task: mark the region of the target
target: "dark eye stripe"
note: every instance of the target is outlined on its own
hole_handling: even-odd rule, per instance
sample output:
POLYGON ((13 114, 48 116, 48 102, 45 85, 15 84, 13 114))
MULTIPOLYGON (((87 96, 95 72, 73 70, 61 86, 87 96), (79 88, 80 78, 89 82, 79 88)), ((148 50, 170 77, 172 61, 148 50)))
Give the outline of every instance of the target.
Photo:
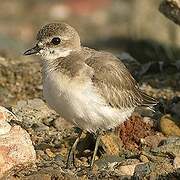
POLYGON ((55 37, 51 40, 51 44, 52 42, 55 46, 56 45, 60 44, 61 40, 59 37, 55 37))

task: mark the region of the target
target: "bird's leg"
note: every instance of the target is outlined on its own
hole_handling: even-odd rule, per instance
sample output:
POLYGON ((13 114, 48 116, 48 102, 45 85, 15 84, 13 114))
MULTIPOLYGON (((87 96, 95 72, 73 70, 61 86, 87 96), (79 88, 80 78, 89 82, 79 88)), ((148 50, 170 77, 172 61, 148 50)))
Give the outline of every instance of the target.
POLYGON ((97 152, 99 144, 101 137, 101 130, 97 130, 96 139, 95 146, 93 154, 90 165, 90 168, 92 168, 94 164, 94 162, 97 152))
MULTIPOLYGON (((83 130, 80 130, 80 131, 77 138, 76 139, 69 152, 66 164, 66 168, 69 168, 71 161, 70 163, 71 159, 71 156, 73 156, 73 162, 75 158, 74 155, 75 157, 75 151, 78 143, 82 134, 83 130)), ((73 163, 74 165, 74 162, 73 163)))

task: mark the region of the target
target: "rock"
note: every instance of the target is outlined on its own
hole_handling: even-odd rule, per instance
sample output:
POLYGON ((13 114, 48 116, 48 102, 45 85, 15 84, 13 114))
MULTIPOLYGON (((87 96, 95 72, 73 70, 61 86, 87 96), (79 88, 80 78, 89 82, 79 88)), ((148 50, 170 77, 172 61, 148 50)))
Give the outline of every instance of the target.
POLYGON ((118 168, 119 175, 120 174, 122 175, 133 176, 134 172, 135 169, 138 164, 142 164, 140 163, 136 164, 129 165, 121 166, 118 168))
POLYGON ((56 156, 55 155, 51 150, 47 148, 45 151, 48 156, 52 158, 56 156))
POLYGON ((54 111, 49 108, 41 99, 36 99, 38 98, 30 100, 24 101, 18 101, 16 106, 12 108, 12 110, 16 115, 21 123, 22 123, 25 128, 29 128, 34 124, 44 123, 43 122, 43 120, 46 119, 51 119, 48 121, 53 121, 53 117, 54 119, 57 115, 54 111))
POLYGON ((160 143, 161 145, 158 147, 151 149, 151 151, 155 154, 159 156, 170 155, 174 157, 180 156, 180 137, 169 137, 169 138, 165 140, 160 143))
POLYGON ((52 122, 52 123, 54 127, 58 130, 61 130, 65 128, 66 129, 74 127, 73 126, 73 125, 69 123, 69 122, 64 119, 60 117, 56 119, 52 122))
POLYGON ((148 124, 152 127, 156 127, 155 122, 156 120, 153 119, 149 117, 145 116, 144 118, 143 116, 143 121, 147 124, 148 124))
POLYGON ((139 157, 141 161, 147 163, 145 162, 149 162, 149 160, 146 156, 142 154, 143 155, 139 155, 141 156, 139 157))
POLYGON ((17 170, 27 167, 35 163, 36 158, 36 154, 30 138, 29 134, 19 126, 15 125, 16 126, 11 127, 7 121, 5 114, 1 110, 0 115, 1 119, 0 120, 0 124, 3 124, 3 126, 0 125, 0 133, 1 131, 0 138, 0 178, 9 174, 11 174, 17 170), (5 128, 5 130, 2 129, 5 128))
POLYGON ((4 57, 0 56, 0 65, 8 66, 8 62, 7 61, 4 57))
POLYGON ((165 160, 166 161, 160 162, 157 161, 153 162, 149 162, 140 164, 135 167, 134 174, 134 179, 157 179, 156 177, 160 176, 164 176, 166 175, 167 177, 168 173, 173 173, 174 169, 171 163, 165 160))
POLYGON ((27 178, 24 179, 26 180, 51 180, 52 179, 50 174, 44 173, 36 173, 38 174, 34 174, 30 176, 27 178))
POLYGON ((158 132, 157 134, 148 136, 144 138, 141 139, 141 144, 149 147, 154 148, 158 146, 161 141, 166 139, 166 138, 163 134, 158 132))
POLYGON ((163 116, 162 117, 160 120, 160 128, 163 133, 168 136, 180 136, 180 119, 177 119, 168 114, 167 114, 163 116))
POLYGON ((32 128, 36 131, 40 132, 44 131, 48 131, 49 129, 49 127, 40 122, 41 123, 39 123, 32 125, 32 128))
POLYGON ((110 133, 106 134, 101 137, 101 141, 103 144, 104 149, 107 154, 114 155, 122 154, 121 150, 123 145, 120 138, 116 135, 113 133, 110 133))
MULTIPOLYGON (((167 113, 165 114, 170 114, 174 116, 172 117, 180 118, 180 95, 178 95, 174 94, 172 97, 168 98, 164 98, 160 97, 159 99, 159 103, 156 107, 156 110, 159 110, 163 115, 165 111, 167 113)), ((161 114, 160 118, 162 116, 161 114)))
POLYGON ((139 160, 137 159, 126 159, 122 161, 118 167, 117 165, 117 168, 115 170, 116 173, 122 176, 122 175, 125 176, 123 175, 128 176, 132 176, 134 174, 134 170, 136 166, 136 165, 141 164, 139 160))
MULTIPOLYGON (((148 122, 150 122, 150 125, 153 124, 153 119, 152 118, 154 115, 154 111, 152 109, 145 107, 137 107, 135 110, 135 112, 141 115, 142 117, 149 117, 149 121, 150 119, 152 120, 148 122)), ((143 121, 147 123, 147 119, 145 118, 146 119, 143 118, 143 121)))
POLYGON ((147 163, 143 163, 136 165, 136 166, 134 170, 134 176, 140 178, 140 179, 144 179, 144 177, 148 174, 150 174, 153 169, 154 171, 154 166, 151 165, 153 164, 147 163))
POLYGON ((180 176, 180 168, 178 169, 176 169, 172 172, 167 173, 169 174, 166 173, 157 177, 156 178, 156 179, 161 180, 161 179, 164 180, 178 180, 180 176))
POLYGON ((131 165, 135 164, 139 164, 140 162, 140 160, 138 159, 127 158, 129 159, 125 159, 121 162, 121 166, 131 165))
POLYGON ((122 157, 115 155, 105 155, 99 159, 95 161, 95 165, 99 168, 98 169, 108 168, 109 170, 109 168, 113 169, 114 166, 119 163, 123 161, 124 159, 124 157, 122 157))
POLYGON ((57 164, 61 166, 65 165, 64 164, 65 161, 66 163, 66 157, 65 159, 62 155, 58 154, 54 157, 54 159, 56 163, 57 164))
POLYGON ((6 113, 5 112, 1 112, 0 110, 0 135, 1 135, 5 134, 9 132, 11 128, 10 124, 6 121, 6 113))
POLYGON ((173 164, 174 168, 178 169, 179 167, 180 169, 180 156, 178 156, 174 158, 173 164))
POLYGON ((58 179, 57 180, 61 179, 68 180, 78 180, 77 176, 71 171, 63 171, 60 167, 56 168, 50 167, 46 167, 48 168, 43 168, 39 171, 35 173, 32 175, 28 176, 25 178, 22 179, 29 180, 54 180, 58 179))
POLYGON ((153 135, 155 133, 153 127, 152 129, 151 125, 144 122, 142 117, 137 113, 133 113, 131 117, 129 119, 119 126, 118 130, 119 134, 119 136, 121 139, 126 149, 131 150, 138 149, 140 144, 141 139, 146 137, 147 136, 153 135))
POLYGON ((171 109, 172 113, 175 114, 179 119, 180 117, 180 100, 179 102, 173 105, 171 109))

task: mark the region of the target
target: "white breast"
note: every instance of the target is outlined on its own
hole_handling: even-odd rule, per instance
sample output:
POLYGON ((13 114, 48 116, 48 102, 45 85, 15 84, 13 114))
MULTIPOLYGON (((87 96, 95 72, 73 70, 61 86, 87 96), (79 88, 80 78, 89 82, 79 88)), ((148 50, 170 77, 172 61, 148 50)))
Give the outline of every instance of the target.
POLYGON ((85 130, 90 131, 95 131, 99 128, 104 129, 109 129, 114 127, 118 125, 127 119, 131 114, 135 108, 124 109, 120 109, 112 108, 106 104, 103 98, 97 93, 92 84, 90 79, 83 83, 79 83, 79 79, 77 80, 75 79, 71 80, 67 77, 58 72, 50 72, 46 78, 44 78, 43 87, 43 93, 46 100, 51 107, 58 113, 67 120, 79 127, 85 130))

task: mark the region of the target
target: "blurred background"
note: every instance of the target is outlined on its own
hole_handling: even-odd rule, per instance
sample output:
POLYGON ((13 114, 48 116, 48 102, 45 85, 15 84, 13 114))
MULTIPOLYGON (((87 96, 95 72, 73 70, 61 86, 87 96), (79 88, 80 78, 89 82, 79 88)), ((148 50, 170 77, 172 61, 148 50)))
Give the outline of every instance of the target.
MULTIPOLYGON (((170 97, 174 96, 180 88, 180 76, 178 72, 180 67, 180 51, 179 47, 180 43, 180 31, 178 26, 165 17, 158 11, 160 0, 99 0, 34 0, 5 0, 7 1, 0 0, 0 70, 0 103, 11 103, 10 98, 14 103, 18 99, 23 99, 37 97, 41 97, 42 83, 41 84, 40 65, 36 64, 37 56, 25 57, 21 55, 28 48, 32 47, 36 41, 36 34, 40 27, 49 22, 66 22, 73 26, 79 33, 83 45, 100 50, 104 50, 112 52, 119 57, 122 52, 126 52, 136 60, 133 64, 129 66, 130 70, 138 81, 145 82, 152 87, 160 89, 159 92, 166 87, 173 89, 170 97), (159 73, 158 75, 153 73, 159 73)), ((154 94, 165 97, 168 96, 157 93, 154 94)))
MULTIPOLYGON (((145 53, 144 50, 148 49, 146 58, 150 58, 151 55, 153 59, 157 56, 160 58, 164 57, 161 52, 157 53, 159 46, 163 45, 175 49, 179 45, 180 39, 180 32, 177 26, 172 22, 164 17, 158 10, 160 0, 145 0, 141 1, 135 0, 50 0, 52 1, 44 0, 30 0, 26 1, 22 0, 7 0, 5 1, 1 0, 0 13, 0 50, 12 51, 18 54, 20 54, 35 41, 35 37, 38 29, 43 25, 49 22, 59 22, 64 21, 75 27, 80 34, 81 38, 83 44, 100 49, 108 49, 116 52, 125 51, 130 52, 132 55, 137 56, 145 53), (140 45, 142 49, 138 49, 140 45)), ((176 52, 174 54, 166 51, 168 58, 173 58, 177 56, 176 52)))

